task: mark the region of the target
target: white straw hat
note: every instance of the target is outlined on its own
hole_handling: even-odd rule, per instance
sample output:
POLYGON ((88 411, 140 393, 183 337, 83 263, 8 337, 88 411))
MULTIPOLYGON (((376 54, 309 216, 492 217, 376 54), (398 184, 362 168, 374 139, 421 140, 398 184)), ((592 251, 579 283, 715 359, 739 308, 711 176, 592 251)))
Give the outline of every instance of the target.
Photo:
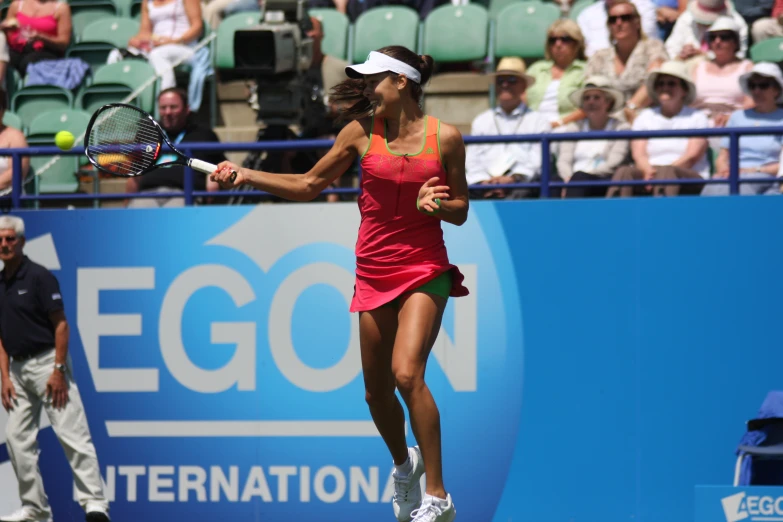
POLYGON ((666 61, 659 68, 649 73, 646 79, 646 84, 649 96, 653 99, 655 103, 659 102, 654 86, 659 76, 664 75, 672 76, 682 80, 687 84, 687 93, 684 101, 684 105, 689 105, 696 99, 696 87, 688 73, 687 67, 685 63, 680 61, 666 61))
POLYGON ((622 92, 612 87, 611 81, 606 76, 595 75, 587 78, 582 88, 575 91, 568 96, 574 106, 578 107, 582 107, 582 99, 585 92, 591 90, 599 90, 603 92, 613 99, 613 105, 609 112, 618 110, 623 107, 625 95, 622 92))
POLYGON ((743 92, 749 96, 751 95, 748 85, 748 81, 751 76, 756 75, 767 77, 776 81, 781 92, 777 99, 778 104, 779 103, 783 102, 783 73, 777 64, 770 62, 759 62, 753 65, 750 71, 740 76, 739 82, 743 92))

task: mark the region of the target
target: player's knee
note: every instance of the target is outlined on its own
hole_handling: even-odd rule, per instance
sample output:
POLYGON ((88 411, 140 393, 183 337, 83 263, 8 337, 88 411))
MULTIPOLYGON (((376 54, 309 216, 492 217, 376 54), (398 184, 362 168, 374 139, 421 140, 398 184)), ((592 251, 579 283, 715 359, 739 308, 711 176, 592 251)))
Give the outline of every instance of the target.
POLYGON ((365 387, 365 400, 370 407, 380 407, 392 401, 394 397, 394 388, 374 386, 376 387, 365 387))
POLYGON ((424 386, 423 376, 412 368, 402 368, 394 372, 395 382, 396 387, 404 397, 414 392, 418 389, 424 386))

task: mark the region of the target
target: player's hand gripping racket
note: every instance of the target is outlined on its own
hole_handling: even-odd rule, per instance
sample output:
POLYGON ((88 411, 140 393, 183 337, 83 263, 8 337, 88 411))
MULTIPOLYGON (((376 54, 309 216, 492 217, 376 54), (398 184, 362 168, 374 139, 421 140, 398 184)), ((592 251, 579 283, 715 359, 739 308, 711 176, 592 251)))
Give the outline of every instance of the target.
MULTIPOLYGON (((184 165, 206 174, 211 174, 217 169, 216 165, 200 160, 187 157, 170 143, 163 130, 150 114, 132 105, 117 103, 104 105, 93 114, 85 133, 86 139, 85 153, 91 163, 101 171, 117 176, 132 177, 143 175, 157 168, 175 165, 184 165), (157 164, 164 143, 170 147, 177 157, 175 161, 167 161, 157 164)), ((233 171, 231 181, 235 180, 237 173, 233 171)))

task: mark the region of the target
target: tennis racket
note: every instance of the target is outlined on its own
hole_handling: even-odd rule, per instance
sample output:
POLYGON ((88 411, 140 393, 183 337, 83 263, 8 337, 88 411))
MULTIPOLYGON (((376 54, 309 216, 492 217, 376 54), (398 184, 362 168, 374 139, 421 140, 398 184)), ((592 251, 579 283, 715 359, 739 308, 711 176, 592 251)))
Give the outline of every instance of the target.
MULTIPOLYGON (((160 125, 151 115, 135 106, 121 103, 113 103, 102 106, 94 113, 85 132, 86 142, 85 153, 90 162, 100 171, 116 176, 129 177, 141 176, 157 168, 178 165, 188 166, 205 174, 211 174, 217 169, 216 165, 186 156, 171 144, 160 125), (165 142, 177 157, 175 160, 157 163, 165 142)), ((235 180, 237 173, 233 172, 231 182, 235 180)))

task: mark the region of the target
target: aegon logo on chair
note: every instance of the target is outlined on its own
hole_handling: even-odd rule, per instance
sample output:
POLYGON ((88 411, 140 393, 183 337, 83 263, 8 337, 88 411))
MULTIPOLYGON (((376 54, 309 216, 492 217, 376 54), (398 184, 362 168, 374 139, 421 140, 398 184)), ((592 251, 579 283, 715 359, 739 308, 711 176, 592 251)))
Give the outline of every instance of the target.
POLYGON ((724 513, 726 518, 726 522, 736 522, 744 520, 772 522, 779 521, 783 521, 783 496, 774 497, 769 496, 746 495, 745 492, 741 492, 721 499, 724 513))

